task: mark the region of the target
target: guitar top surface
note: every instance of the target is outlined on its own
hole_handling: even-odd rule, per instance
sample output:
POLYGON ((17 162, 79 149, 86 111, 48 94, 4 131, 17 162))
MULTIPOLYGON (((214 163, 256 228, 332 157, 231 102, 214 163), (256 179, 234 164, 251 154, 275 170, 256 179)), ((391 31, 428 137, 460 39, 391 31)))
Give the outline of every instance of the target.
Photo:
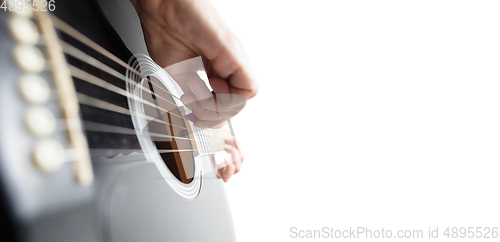
MULTIPOLYGON (((196 198, 187 199, 175 191, 155 165, 149 161, 142 150, 136 134, 85 130, 85 134, 91 154, 93 181, 89 186, 83 186, 76 182, 73 162, 67 161, 55 172, 42 172, 33 162, 33 149, 40 140, 27 130, 25 122, 26 111, 33 106, 20 95, 18 82, 23 72, 13 59, 13 50, 19 45, 9 32, 7 24, 14 15, 0 10, 0 65, 2 76, 0 84, 0 225, 7 229, 0 231, 1 241, 86 241, 113 241, 117 242, 134 241, 235 241, 234 229, 229 206, 221 179, 217 178, 214 172, 201 173, 196 198)), ((55 10, 52 14, 127 64, 133 55, 146 50, 137 16, 130 3, 116 0, 91 1, 87 0, 57 1, 55 10)), ((84 104, 79 104, 79 113, 83 124, 96 123, 133 130, 134 124, 129 114, 118 113, 84 104)), ((73 77, 76 92, 129 110, 127 97, 73 77)), ((64 42, 124 75, 126 68, 58 29, 57 35, 64 42)), ((126 91, 126 82, 71 55, 65 54, 67 63, 126 91)), ((57 124, 56 131, 49 137, 61 144, 64 149, 70 150, 71 146, 64 125, 59 121, 65 119, 53 94, 52 98, 42 105, 54 113, 57 124)), ((52 91, 56 89, 51 71, 46 69, 38 74, 47 81, 52 91)), ((213 156, 197 157, 196 169, 213 164, 213 156)), ((37 47, 46 55, 43 44, 37 47)))

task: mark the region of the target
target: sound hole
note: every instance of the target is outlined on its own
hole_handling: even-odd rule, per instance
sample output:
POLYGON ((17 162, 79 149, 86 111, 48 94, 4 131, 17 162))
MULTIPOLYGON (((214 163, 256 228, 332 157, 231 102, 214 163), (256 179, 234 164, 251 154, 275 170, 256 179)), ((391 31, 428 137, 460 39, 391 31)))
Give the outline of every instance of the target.
POLYGON ((148 132, 159 153, 165 164, 175 177, 183 183, 188 184, 193 180, 194 172, 194 159, 188 129, 187 129, 179 109, 175 104, 174 100, 163 84, 154 77, 148 77, 148 80, 143 82, 142 97, 149 104, 143 104, 145 115, 154 118, 154 120, 148 120, 148 124, 142 133, 148 132))

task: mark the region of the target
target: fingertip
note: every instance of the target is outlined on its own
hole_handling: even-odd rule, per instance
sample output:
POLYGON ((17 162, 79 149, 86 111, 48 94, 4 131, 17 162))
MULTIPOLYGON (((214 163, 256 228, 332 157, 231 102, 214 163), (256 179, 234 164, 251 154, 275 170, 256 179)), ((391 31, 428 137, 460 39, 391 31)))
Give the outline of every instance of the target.
POLYGON ((186 106, 191 109, 191 103, 196 102, 196 98, 191 94, 187 93, 189 94, 183 94, 180 98, 182 103, 186 106))
POLYGON ((189 88, 193 93, 195 97, 199 100, 207 99, 212 97, 212 93, 211 93, 203 80, 198 76, 193 76, 187 80, 187 83, 189 88))
POLYGON ((257 95, 259 90, 258 91, 258 87, 254 87, 253 89, 249 90, 249 94, 247 95, 249 95, 248 99, 252 99, 253 98, 257 95))
POLYGON ((228 164, 224 173, 223 176, 224 179, 229 180, 229 179, 234 173, 235 168, 234 164, 230 163, 232 164, 228 164))
POLYGON ((184 118, 192 122, 194 122, 199 119, 193 114, 195 113, 190 113, 188 114, 183 116, 183 118, 184 118))

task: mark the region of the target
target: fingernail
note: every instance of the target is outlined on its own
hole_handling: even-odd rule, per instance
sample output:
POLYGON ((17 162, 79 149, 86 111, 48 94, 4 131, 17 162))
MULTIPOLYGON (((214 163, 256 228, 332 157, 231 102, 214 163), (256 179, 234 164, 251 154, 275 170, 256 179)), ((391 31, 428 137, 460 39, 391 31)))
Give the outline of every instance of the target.
POLYGON ((192 113, 185 115, 182 117, 192 122, 193 122, 198 119, 197 118, 193 113, 192 113))

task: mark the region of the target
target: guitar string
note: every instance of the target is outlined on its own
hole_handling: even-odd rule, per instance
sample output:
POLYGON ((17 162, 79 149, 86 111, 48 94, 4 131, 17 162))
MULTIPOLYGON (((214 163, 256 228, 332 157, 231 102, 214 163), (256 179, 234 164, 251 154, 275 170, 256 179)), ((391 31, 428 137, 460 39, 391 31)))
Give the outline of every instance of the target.
MULTIPOLYGON (((187 152, 192 152, 197 151, 201 154, 199 155, 208 154, 212 154, 216 152, 224 151, 226 147, 222 146, 221 147, 222 149, 206 149, 201 148, 195 149, 157 149, 158 153, 162 154, 163 153, 187 152)), ((119 152, 117 153, 124 152, 139 152, 144 153, 142 149, 131 149, 127 148, 123 149, 107 148, 91 148, 89 149, 88 149, 90 153, 95 155, 99 152, 107 151, 110 152, 119 152)), ((72 162, 74 159, 74 157, 80 155, 78 154, 79 150, 73 149, 65 149, 65 156, 67 160, 67 162, 72 162)))
POLYGON ((112 84, 107 82, 102 79, 95 76, 72 65, 68 65, 72 76, 89 83, 93 84, 102 88, 123 96, 132 98, 133 99, 149 106, 159 109, 164 112, 169 113, 179 118, 186 119, 176 114, 165 109, 160 106, 150 102, 150 101, 143 99, 136 95, 130 93, 112 84))
MULTIPOLYGON (((127 64, 123 61, 104 48, 87 37, 63 21, 52 14, 51 13, 55 27, 72 37, 76 40, 84 44, 110 59, 116 63, 130 70, 137 75, 141 76, 141 74, 133 67, 127 64)), ((180 101, 181 99, 173 94, 169 91, 153 82, 151 83, 166 92, 172 97, 180 101)), ((105 65, 101 63, 103 65, 114 71, 120 75, 122 75, 110 67, 105 65)), ((82 52, 77 48, 72 47, 76 50, 80 52, 84 55, 88 55, 82 52)), ((164 100, 171 103, 170 101, 167 100, 160 96, 164 100)), ((95 67, 100 68, 100 66, 94 65, 95 67)), ((162 71, 164 69, 158 68, 162 71)), ((126 79, 128 77, 122 76, 126 79)), ((93 57, 88 56, 92 59, 93 57)), ((185 107, 186 108, 189 110, 189 108, 185 107)))
MULTIPOLYGON (((66 23, 55 16, 55 15, 51 14, 52 19, 55 27, 65 33, 72 37, 76 40, 84 44, 105 56, 116 63, 122 66, 131 71, 139 76, 142 76, 136 69, 126 63, 110 52, 93 41, 66 23)), ((167 90, 164 89, 164 88, 153 83, 154 84, 161 89, 172 95, 171 96, 179 100, 181 99, 172 94, 167 90)))
POLYGON ((161 123, 174 126, 178 128, 187 130, 194 131, 194 130, 184 127, 176 125, 154 117, 139 113, 105 101, 80 93, 77 93, 78 103, 106 110, 113 112, 119 113, 130 116, 134 116, 146 119, 152 121, 161 123))
MULTIPOLYGON (((69 66, 70 71, 74 77, 78 78, 100 87, 114 92, 123 96, 128 96, 126 91, 103 80, 74 66, 70 65, 69 66)), ((143 103, 153 107, 158 108, 167 113, 168 111, 146 100, 142 100, 135 95, 129 95, 133 98, 143 103)), ((174 113, 169 112, 179 118, 184 119, 180 116, 174 113)), ((201 135, 201 132, 197 132, 191 129, 187 128, 182 129, 187 129, 195 132, 201 135)), ((216 136, 211 136, 218 139, 222 137, 216 136)), ((143 89, 148 91, 148 89, 143 89)), ((91 103, 87 103, 87 105, 89 104, 91 103)))
POLYGON ((141 74, 136 70, 114 55, 110 52, 93 41, 86 36, 63 21, 54 15, 50 13, 52 21, 55 27, 65 33, 77 40, 102 54, 112 60, 124 67, 137 74, 137 75, 141 74))
MULTIPOLYGON (((83 121, 84 126, 86 131, 101 132, 124 134, 137 135, 136 130, 132 128, 126 128, 118 126, 111 125, 100 123, 89 121, 83 121)), ((148 131, 148 134, 152 137, 164 138, 179 139, 184 140, 197 141, 196 139, 174 136, 148 131)), ((60 122, 62 126, 63 124, 64 126, 65 120, 59 120, 59 124, 60 122)), ((69 127, 70 130, 73 127, 69 127)), ((152 139, 153 141, 156 139, 152 139)))
MULTIPOLYGON (((139 153, 143 153, 145 152, 141 149, 117 149, 97 148, 91 148, 87 150, 92 154, 96 155, 100 153, 107 152, 128 152, 132 153, 135 152, 139 153)), ((65 162, 70 163, 77 159, 76 158, 81 154, 79 153, 84 151, 85 150, 70 149, 67 149, 63 150, 65 158, 65 162)), ((189 149, 175 150, 171 150, 157 149, 158 153, 161 154, 181 152, 189 152, 200 151, 200 149, 189 149)), ((115 153, 117 156, 119 153, 118 154, 115 153)))
MULTIPOLYGON (((84 44, 90 47, 100 53, 119 64, 135 73, 141 75, 134 68, 127 64, 107 50, 88 38, 77 30, 70 26, 66 23, 55 16, 51 14, 54 22, 54 26, 84 44)), ((170 94, 173 98, 180 99, 162 87, 157 85, 153 82, 152 84, 156 85, 156 86, 170 94)))
MULTIPOLYGON (((133 111, 127 109, 95 98, 90 97, 84 94, 77 93, 77 97, 80 103, 81 103, 99 108, 120 113, 127 115, 134 115, 133 111)), ((218 143, 222 145, 224 139, 220 134, 208 136, 206 130, 202 130, 201 132, 193 132, 198 139, 188 139, 189 140, 194 140, 198 143, 203 147, 215 147, 215 144, 213 144, 213 138, 219 138, 218 143), (209 141, 206 139, 212 139, 209 141)), ((94 126, 94 130, 98 132, 110 132, 110 129, 106 129, 112 125, 108 125, 100 123, 96 123, 90 126, 94 126), (100 127, 95 128, 95 124, 103 125, 100 127)), ((147 119, 151 121, 157 122, 178 127, 182 129, 186 128, 179 126, 148 116, 141 114, 135 116, 138 116, 147 119)), ((181 139, 186 139, 185 137, 172 136, 164 135, 166 134, 153 133, 153 136, 159 136, 176 138, 181 139)), ((130 134, 130 131, 122 131, 111 132, 114 133, 130 134)), ((199 147, 198 150, 206 150, 210 152, 217 151, 217 149, 204 149, 199 147)), ((84 127, 85 130, 92 131, 92 128, 88 129, 86 125, 84 127)), ((114 126, 115 130, 117 128, 127 129, 119 126, 114 126)), ((83 122, 89 122, 88 120, 83 122)))
MULTIPOLYGON (((69 68, 72 75, 73 76, 80 79, 105 89, 109 90, 126 97, 128 96, 128 92, 97 77, 74 66, 70 65, 69 64, 69 68)), ((162 108, 161 107, 150 102, 139 98, 135 95, 130 95, 130 97, 154 108, 158 108, 163 111, 170 113, 179 118, 184 119, 184 118, 174 113, 168 111, 162 108)), ((145 88, 142 90, 146 90, 152 93, 152 92, 145 88)), ((189 130, 194 131, 194 130, 187 128, 189 130)), ((220 138, 219 136, 215 138, 220 138)))
MULTIPOLYGON (((136 115, 128 109, 94 98, 88 96, 84 94, 78 93, 77 96, 80 103, 91 106, 127 115, 133 115, 145 118, 152 121, 171 125, 183 129, 187 129, 181 126, 178 126, 156 118, 142 114, 136 115)), ((123 132, 123 129, 129 129, 124 127, 102 124, 88 121, 84 121, 96 128, 92 129, 93 128, 88 129, 86 124, 85 126, 85 130, 103 132, 110 132, 110 128, 117 129, 122 129, 121 131, 116 131, 110 133, 115 133, 130 134, 129 130, 123 132), (95 127, 97 124, 101 124, 101 127, 95 127)), ((196 141, 208 143, 203 138, 214 138, 223 139, 219 132, 214 135, 207 135, 205 130, 191 130, 195 136, 201 137, 202 139, 196 141)), ((163 134, 155 133, 155 135, 160 135, 164 137, 170 137, 174 138, 185 139, 186 138, 175 136, 171 136, 163 134)), ((213 131, 207 131, 213 134, 213 131)), ((71 127, 67 127, 67 129, 71 129, 71 127)), ((188 139, 191 140, 197 140, 195 139, 188 139)))
MULTIPOLYGON (((103 86, 101 87, 109 90, 126 97, 128 96, 126 91, 118 87, 106 82, 105 81, 71 65, 69 66, 70 70, 73 74, 73 76, 93 84, 94 84, 98 85, 99 84, 103 86)), ((146 100, 142 99, 135 95, 131 94, 130 97, 138 101, 148 105, 154 108, 157 108, 167 113, 173 114, 175 116, 181 119, 182 120, 186 120, 186 119, 174 113, 168 111, 164 109, 159 106, 152 103, 146 100)), ((195 132, 195 130, 185 127, 189 130, 195 132)))
MULTIPOLYGON (((112 125, 95 122, 89 121, 84 120, 83 123, 86 131, 101 132, 113 133, 120 134, 124 134, 137 135, 135 128, 127 128, 119 126, 112 125)), ((148 131, 148 133, 151 137, 166 138, 178 139, 187 140, 199 141, 203 142, 203 140, 198 140, 184 137, 174 136, 148 131)), ((66 126, 64 130, 69 130, 73 128, 70 121, 68 126, 66 120, 68 119, 59 119, 58 122, 58 126, 62 127, 66 126)), ((61 131, 63 130, 58 130, 61 131)))
MULTIPOLYGON (((133 98, 137 100, 137 96, 127 92, 123 89, 101 79, 93 75, 74 66, 68 64, 69 69, 72 76, 95 85, 108 90, 127 97, 130 95, 133 98)), ((98 61, 94 58, 82 52, 76 48, 62 41, 63 49, 65 53, 69 54, 101 70, 105 71, 110 74, 121 80, 125 81, 126 83, 130 83, 129 77, 128 78, 106 65, 98 61), (96 64, 100 64, 106 68, 100 67, 96 64)), ((135 86, 147 92, 152 95, 154 95, 179 108, 183 107, 178 105, 164 98, 160 95, 153 93, 150 89, 145 88, 141 85, 137 85, 135 86)), ((145 102, 149 105, 159 109, 165 112, 168 112, 180 118, 184 119, 184 118, 174 113, 172 113, 156 105, 145 100, 139 99, 138 102, 145 102)), ((46 61, 50 64, 50 59, 46 61)), ((190 111, 188 107, 184 107, 186 109, 190 111)), ((52 71, 51 70, 50 66, 48 71, 52 71)))
MULTIPOLYGON (((79 32, 75 29, 68 25, 64 22, 56 17, 52 15, 56 27, 57 27, 62 31, 83 43, 97 51, 112 60, 119 64, 135 73, 140 75, 136 70, 108 51, 91 40, 84 35, 79 32)), ((153 82, 156 86, 170 94, 173 98, 180 99, 162 87, 157 85, 153 82)), ((168 102, 171 102, 158 95, 156 95, 168 102)), ((108 68, 107 72, 113 75, 108 68)), ((125 81, 128 80, 123 78, 124 76, 121 79, 125 81)), ((99 68, 101 66, 95 65, 94 66, 99 68)), ((121 77, 114 75, 119 78, 121 77)), ((148 91, 150 90, 145 89, 148 91)), ((178 105, 173 104, 176 106, 178 105)), ((206 130, 201 130, 204 131, 206 130)))
MULTIPOLYGON (((126 134, 136 134, 135 129, 123 128, 125 127, 111 125, 84 120, 84 129, 90 131, 111 133, 126 134)), ((193 139, 176 136, 167 135, 153 132, 147 132, 152 136, 173 138, 180 139, 193 140, 199 143, 207 143, 207 141, 203 138, 207 137, 206 133, 194 131, 193 135, 199 139, 193 139)), ((78 94, 78 99, 84 99, 88 98, 92 101, 100 102, 95 106, 98 108, 102 108, 106 109, 110 107, 100 106, 103 105, 110 106, 115 104, 110 104, 102 102, 98 99, 94 99, 83 94, 78 94)), ((166 124, 170 124, 170 123, 147 116, 146 119, 166 124)), ((120 113, 127 114, 130 110, 117 106, 120 110, 116 111, 120 113)), ((215 135, 211 135, 212 138, 218 138, 220 144, 224 138, 221 135, 217 134, 215 135)), ((60 123, 61 123, 67 119, 62 119, 60 123)), ((67 129, 71 129, 71 127, 66 127, 67 129)), ((146 116, 144 115, 138 115, 141 116, 146 116)), ((177 126, 181 128, 183 127, 177 126)))
MULTIPOLYGON (((141 77, 141 75, 136 69, 126 63, 115 55, 110 52, 81 33, 54 15, 50 14, 54 25, 56 28, 67 34, 76 40, 84 44, 98 52, 118 64, 122 66, 131 71, 141 77)), ((154 83, 152 83, 159 88, 168 93, 173 97, 179 100, 180 99, 162 87, 154 83)), ((63 42, 60 38, 59 41, 63 42)))
MULTIPOLYGON (((90 151, 96 151, 94 152, 101 151, 121 151, 140 152, 145 152, 141 149, 116 149, 98 148, 91 148, 90 151)), ((166 153, 185 152, 189 152, 198 151, 201 149, 184 149, 174 150, 162 149, 158 149, 158 153, 166 153)), ((66 149, 66 151, 71 151, 78 152, 78 150, 70 149, 66 149)))
MULTIPOLYGON (((60 41, 64 52, 99 69, 104 71, 113 76, 123 81, 127 84, 131 84, 134 85, 139 83, 134 83, 131 79, 122 74, 105 64, 99 61, 93 57, 87 54, 75 47, 61 40, 60 41)), ((153 95, 155 95, 150 89, 145 88, 141 85, 137 85, 135 86, 153 95)), ((163 100, 177 107, 182 107, 177 105, 171 101, 166 99, 163 96, 155 94, 163 100)), ((153 82, 154 86, 162 87, 160 86, 153 82)), ((99 85, 95 84, 96 85, 104 88, 103 86, 104 84, 99 85)), ((172 96, 167 90, 161 89, 167 92, 172 96)), ((184 108, 188 109, 187 107, 184 108)))
MULTIPOLYGON (((197 150, 200 151, 204 151, 201 149, 192 149, 190 150, 159 150, 158 149, 159 153, 178 152, 189 151, 193 151, 197 150)), ((91 99, 90 97, 83 95, 79 93, 78 99, 80 100, 82 99, 90 103, 98 101, 97 99, 91 99)), ((171 96, 180 100, 180 99, 173 95, 171 93, 164 89, 160 86, 156 85, 157 86, 161 89, 162 89, 171 95, 171 96)), ((99 102, 99 106, 101 106, 114 105, 107 103, 103 102, 99 102)), ((128 115, 132 115, 132 114, 129 110, 123 109, 124 113, 128 113, 128 115)), ((117 58, 112 56, 107 56, 108 58, 117 60, 122 61, 117 58)), ((107 51, 103 48, 99 46, 96 46, 102 48, 101 54, 102 52, 106 53, 107 51)), ((116 108, 120 109, 122 108, 115 105, 116 108)), ((132 150, 135 151, 142 151, 142 149, 138 150, 132 150)), ((90 149, 91 152, 95 150, 96 149, 90 149)), ((176 125, 168 123, 166 123, 174 126, 176 125)), ((133 72, 137 73, 136 71, 132 69, 133 72)), ((121 64, 124 65, 124 61, 123 63, 119 63, 121 64)), ((148 119, 150 118, 146 117, 144 117, 148 119)), ((157 121, 161 121, 159 120, 154 120, 157 121)), ((107 150, 111 150, 109 149, 104 149, 107 150)), ((162 107, 158 107, 156 108, 160 108, 162 107)), ((144 116, 146 115, 142 115, 140 116, 144 116)), ((122 150, 124 149, 120 149, 118 150, 122 150)), ((120 78, 119 76, 116 77, 120 78)), ((178 105, 173 104, 176 106, 178 105)), ((112 74, 114 73, 109 73, 112 74)), ((182 128, 184 127, 179 127, 182 128)))
MULTIPOLYGON (((79 102, 80 103, 98 108, 127 115, 140 117, 148 120, 174 126, 183 129, 187 129, 187 128, 166 122, 166 121, 153 117, 132 111, 114 104, 109 103, 96 98, 91 97, 81 93, 77 93, 77 97, 79 102)), ((188 129, 194 132, 194 134, 202 137, 206 136, 206 131, 205 133, 201 133, 194 130, 188 129)), ((222 139, 222 137, 218 136, 216 138, 222 139)))
MULTIPOLYGON (((61 41, 65 53, 69 54, 102 70, 126 82, 130 82, 130 79, 121 74, 110 67, 104 64, 92 57, 65 42, 61 41)), ((71 73, 74 77, 78 78, 91 83, 98 86, 109 90, 127 97, 127 93, 121 88, 115 86, 82 70, 70 65, 71 73), (84 76, 88 78, 82 77, 84 76)), ((161 109, 162 111, 170 113, 184 120, 184 118, 174 113, 169 112, 161 107, 151 103, 146 100, 142 100, 138 98, 134 95, 131 97, 141 102, 142 102, 154 107, 161 109)), ((143 90, 153 95, 157 96, 166 101, 177 107, 181 107, 177 105, 159 95, 153 93, 148 89, 145 88, 140 85, 136 85, 143 90)))
MULTIPOLYGON (((112 133, 119 134, 124 134, 137 135, 135 128, 129 128, 101 123, 89 121, 84 120, 83 122, 85 129, 85 131, 100 132, 112 133)), ((174 136, 148 131, 148 134, 153 137, 166 138, 186 140, 194 140, 196 139, 188 138, 184 137, 174 136)), ((58 120, 59 126, 66 126, 66 119, 58 120)), ((73 128, 70 124, 70 126, 65 128, 64 130, 72 130, 73 128)))

